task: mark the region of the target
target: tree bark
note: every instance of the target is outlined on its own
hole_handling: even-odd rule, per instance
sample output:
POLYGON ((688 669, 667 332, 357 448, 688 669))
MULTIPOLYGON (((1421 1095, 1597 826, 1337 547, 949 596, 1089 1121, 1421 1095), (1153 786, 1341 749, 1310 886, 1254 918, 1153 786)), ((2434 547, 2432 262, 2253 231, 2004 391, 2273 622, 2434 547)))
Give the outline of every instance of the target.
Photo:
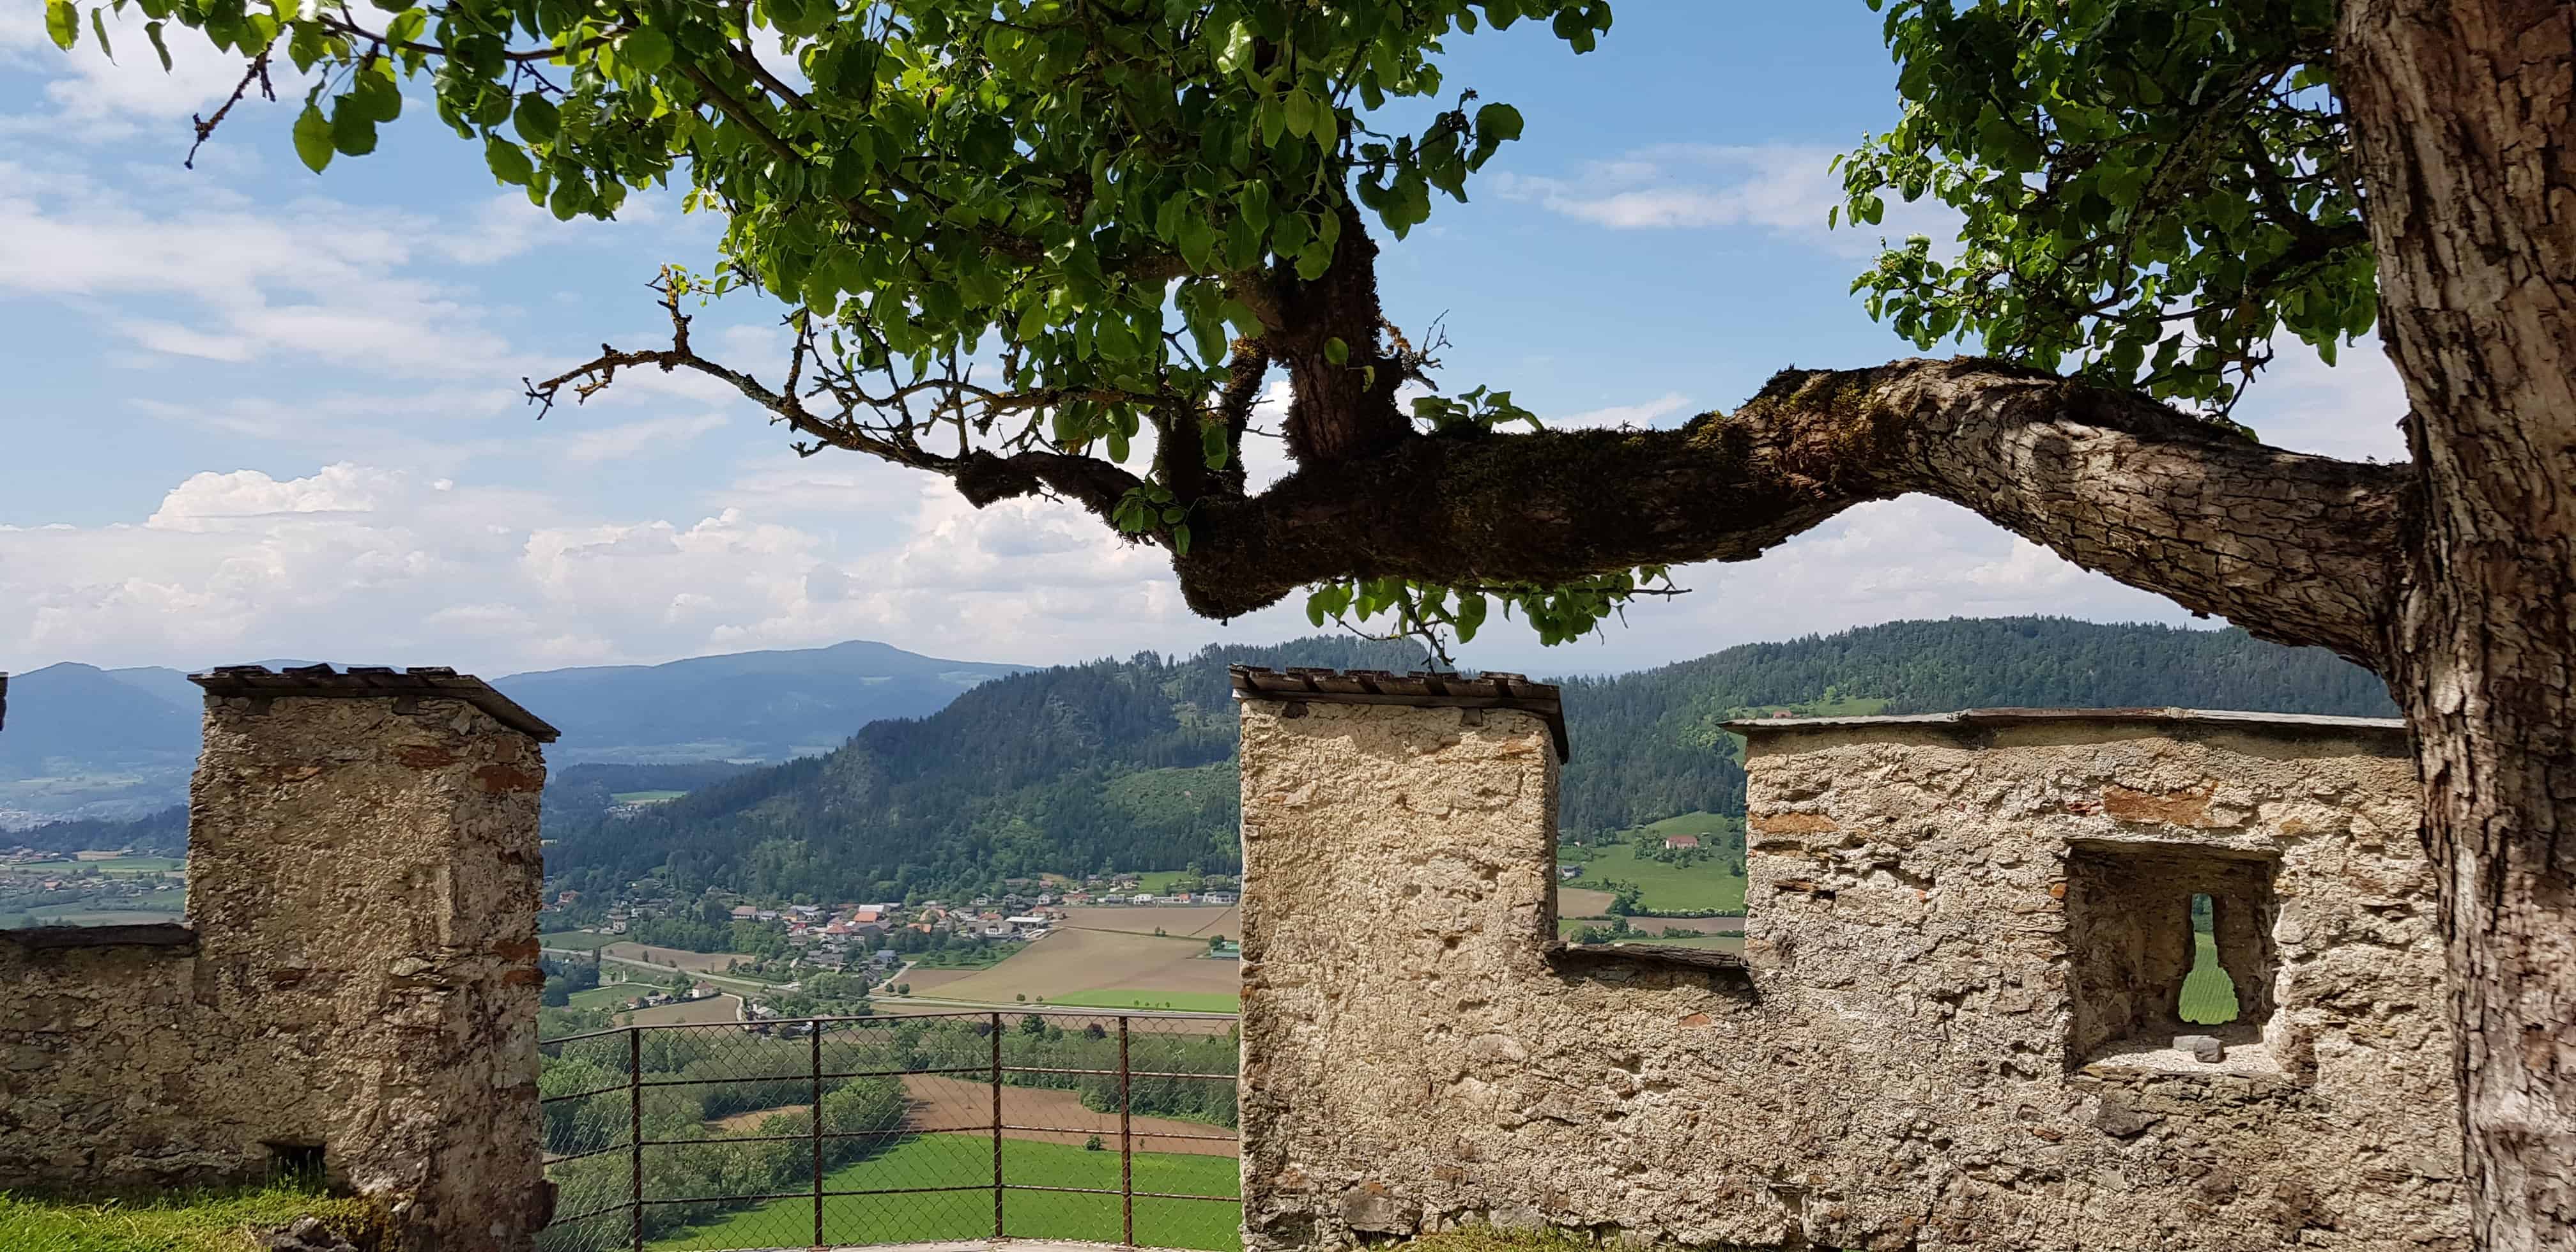
POLYGON ((2492 1252, 2576 1246, 2576 149, 2576 11, 2562 0, 2346 0, 2339 31, 2337 76, 2352 112, 2379 266, 2383 339, 2406 382, 2425 506, 2410 541, 2383 667, 2414 728, 2425 799, 2425 841, 2442 874, 2443 922, 2453 977, 2467 1172, 2477 1245, 2492 1252))
POLYGON ((1417 437, 1376 458, 1305 466, 1255 499, 1206 503, 1193 552, 1175 562, 1188 603, 1204 616, 1231 617, 1266 605, 1312 581, 1353 576, 1404 576, 1453 585, 1551 584, 1624 566, 1749 559, 1855 504, 1921 491, 1963 505, 2075 561, 2288 644, 2322 645, 2375 664, 2412 497, 2411 467, 2356 464, 2275 449, 2126 393, 2104 392, 1986 360, 1905 361, 1869 370, 1782 373, 1738 413, 1704 415, 1679 430, 1417 437))

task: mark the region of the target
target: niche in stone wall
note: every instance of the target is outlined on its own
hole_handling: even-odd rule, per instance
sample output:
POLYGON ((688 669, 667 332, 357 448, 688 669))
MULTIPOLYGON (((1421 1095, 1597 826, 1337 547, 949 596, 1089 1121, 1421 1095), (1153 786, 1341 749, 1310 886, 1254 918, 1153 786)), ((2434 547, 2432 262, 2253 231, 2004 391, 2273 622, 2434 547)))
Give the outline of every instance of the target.
POLYGON ((2069 849, 2066 898, 2072 1015, 2068 1063, 2078 1066, 2114 1053, 2131 1056, 2176 1052, 2180 1036, 2211 1036, 2221 1041, 2229 1062, 2270 1063, 2261 1053, 2262 1031, 2274 1012, 2274 860, 2215 847, 2166 844, 2097 843, 2069 849), (2232 1012, 2215 1011, 2212 990, 2222 984, 2233 994, 2232 1012))

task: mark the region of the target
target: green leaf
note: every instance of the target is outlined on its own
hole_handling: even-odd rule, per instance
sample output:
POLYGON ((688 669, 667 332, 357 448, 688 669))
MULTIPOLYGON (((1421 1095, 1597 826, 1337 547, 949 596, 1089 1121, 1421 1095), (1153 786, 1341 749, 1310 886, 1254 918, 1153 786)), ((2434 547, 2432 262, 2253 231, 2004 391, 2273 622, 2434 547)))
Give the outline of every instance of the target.
POLYGON ((1323 348, 1324 354, 1329 363, 1337 367, 1347 365, 1349 348, 1346 342, 1337 337, 1327 338, 1323 348))
POLYGON ((293 145, 300 159, 312 171, 318 174, 328 166, 336 151, 333 125, 317 106, 308 103, 292 127, 293 145))
POLYGON ((486 158, 488 168, 501 183, 512 185, 529 185, 536 171, 528 156, 520 147, 493 134, 486 137, 486 158))
POLYGON ((552 143, 558 133, 559 113, 556 107, 537 92, 531 91, 520 96, 513 114, 513 124, 522 141, 534 144, 552 143))
POLYGON ((48 34, 60 50, 68 51, 75 47, 78 36, 78 11, 69 0, 47 0, 45 21, 48 34))
POLYGON ((1175 554, 1179 556, 1188 556, 1191 544, 1191 530, 1185 522, 1172 525, 1171 532, 1175 554))
POLYGON ((647 27, 627 34, 616 46, 619 58, 642 74, 653 75, 670 65, 673 55, 673 47, 669 38, 656 28, 647 27))
POLYGON ((357 103, 355 96, 345 94, 335 98, 330 120, 331 140, 334 149, 343 154, 353 156, 365 155, 373 151, 377 143, 376 124, 366 108, 357 103))
POLYGON ((1509 104, 1491 103, 1479 109, 1476 116, 1475 129, 1480 139, 1490 138, 1508 142, 1520 139, 1523 129, 1523 119, 1518 110, 1509 104))
POLYGON ((103 21, 105 9, 97 7, 90 9, 91 27, 103 50, 113 64, 115 58, 103 21))
POLYGON ((172 71, 173 63, 162 33, 164 21, 155 20, 146 23, 145 32, 159 57, 162 67, 166 73, 172 71))
POLYGON ((1206 468, 1221 471, 1232 457, 1226 429, 1221 425, 1210 423, 1201 427, 1203 459, 1206 468))

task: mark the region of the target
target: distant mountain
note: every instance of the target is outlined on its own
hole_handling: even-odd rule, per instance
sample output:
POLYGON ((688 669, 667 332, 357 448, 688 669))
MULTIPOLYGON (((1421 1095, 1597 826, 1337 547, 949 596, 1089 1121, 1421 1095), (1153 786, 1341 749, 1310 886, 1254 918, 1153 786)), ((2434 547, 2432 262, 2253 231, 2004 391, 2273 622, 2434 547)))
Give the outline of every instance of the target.
MULTIPOLYGON (((871 721, 928 715, 983 680, 1025 671, 1026 666, 934 659, 875 642, 853 641, 828 647, 695 658, 661 665, 568 668, 491 678, 494 685, 565 732, 548 756, 555 764, 725 760, 771 762, 830 751, 871 721)), ((153 666, 110 670, 68 662, 11 678, 9 723, 0 732, 0 831, 69 818, 128 819, 183 802, 199 741, 200 694, 180 670, 153 666)), ((256 663, 282 668, 311 662, 277 658, 256 663)))
POLYGON ((711 760, 777 761, 830 751, 873 720, 924 716, 937 711, 963 692, 987 680, 1026 671, 1028 666, 934 659, 873 641, 851 641, 824 648, 754 652, 687 659, 656 666, 583 667, 516 674, 492 680, 497 688, 562 730, 565 738, 548 755, 558 763, 711 760))
POLYGON ((12 829, 55 817, 131 818, 182 800, 198 747, 198 715, 194 699, 181 704, 149 683, 78 663, 62 663, 10 677, 7 727, 0 730, 0 829, 12 829))
MULTIPOLYGON (((669 802, 611 814, 561 804, 549 813, 549 874, 593 897, 651 875, 684 896, 713 885, 765 895, 847 899, 899 898, 912 889, 947 895, 1038 872, 1235 867, 1238 859, 1234 720, 1226 664, 1419 669, 1417 649, 1323 637, 1266 648, 1215 646, 1188 657, 1138 656, 1025 673, 984 683, 926 719, 874 723, 831 754, 727 777, 669 802)), ((1784 708, 1807 712, 1913 712, 1996 705, 2115 706, 2164 705, 2338 714, 2394 714, 2379 679, 2323 651, 2283 649, 2238 632, 2020 618, 1905 622, 1780 643, 1749 645, 1640 673, 1564 684, 1573 759, 1563 778, 1563 826, 1571 832, 1620 829, 1688 812, 1742 813, 1744 777, 1736 741, 1717 726, 1730 717, 1784 708)))

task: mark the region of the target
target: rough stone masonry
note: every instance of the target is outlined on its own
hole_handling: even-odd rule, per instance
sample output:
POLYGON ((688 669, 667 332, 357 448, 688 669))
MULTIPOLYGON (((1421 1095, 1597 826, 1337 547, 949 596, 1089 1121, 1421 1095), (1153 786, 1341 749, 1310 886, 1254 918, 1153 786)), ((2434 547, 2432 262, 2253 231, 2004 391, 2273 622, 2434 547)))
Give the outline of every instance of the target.
POLYGON ((259 1178, 281 1169, 319 1168, 331 1182, 385 1198, 403 1250, 522 1249, 543 1220, 536 1096, 538 805, 550 728, 479 681, 438 669, 269 672, 252 666, 194 676, 207 693, 203 749, 191 791, 189 893, 185 925, 0 931, 0 1188, 138 1189, 259 1178))
POLYGON ((2466 1248, 2442 960, 2403 731, 2393 722, 2162 711, 1976 712, 1942 717, 1737 723, 1749 742, 1748 943, 1739 968, 1707 952, 1571 949, 1557 942, 1553 898, 1558 756, 1553 690, 1503 679, 1486 687, 1305 673, 1239 676, 1245 857, 1243 1180, 1249 1248, 1337 1247, 1468 1222, 1560 1227, 1703 1247, 1906 1249, 2466 1248), (2216 1030, 2177 1019, 2195 893, 2211 897, 2219 958, 2238 986, 2242 1018, 2216 1030))

